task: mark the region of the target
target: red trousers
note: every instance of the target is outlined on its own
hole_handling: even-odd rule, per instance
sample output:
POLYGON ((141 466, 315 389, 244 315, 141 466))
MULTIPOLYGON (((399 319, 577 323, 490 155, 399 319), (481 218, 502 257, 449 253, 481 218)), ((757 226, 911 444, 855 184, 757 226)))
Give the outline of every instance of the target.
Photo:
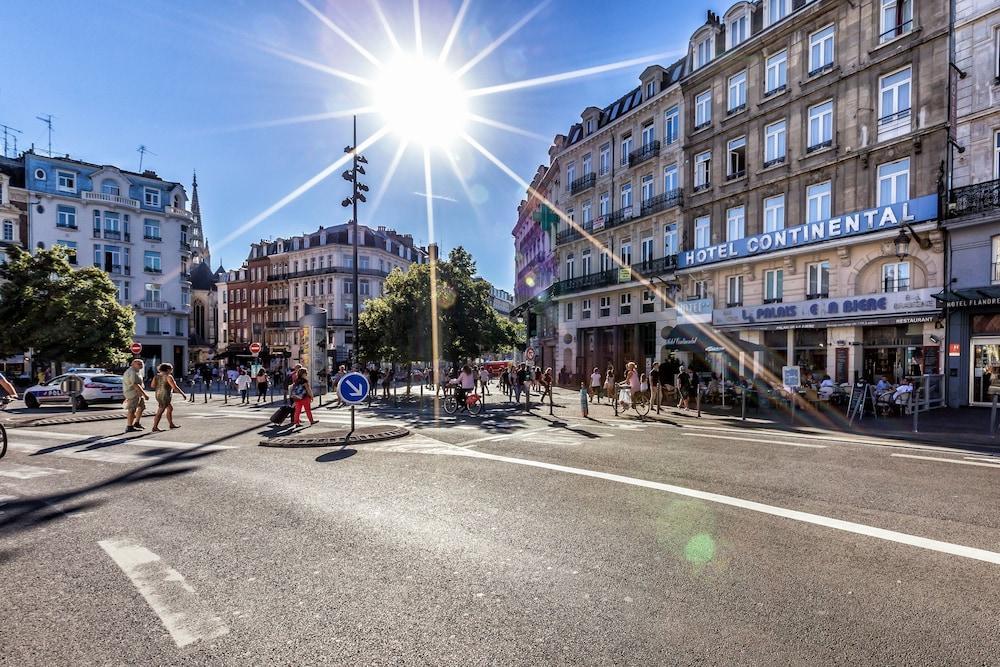
POLYGON ((310 422, 314 421, 311 409, 311 399, 308 397, 294 401, 293 424, 296 425, 300 425, 300 413, 304 410, 306 415, 310 422))

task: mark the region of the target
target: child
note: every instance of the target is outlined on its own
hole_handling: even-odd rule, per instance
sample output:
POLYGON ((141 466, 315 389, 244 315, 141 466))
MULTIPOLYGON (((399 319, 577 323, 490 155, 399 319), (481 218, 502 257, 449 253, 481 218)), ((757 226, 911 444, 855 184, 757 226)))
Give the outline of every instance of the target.
POLYGON ((580 389, 581 416, 585 418, 588 417, 588 404, 589 394, 585 382, 581 382, 580 389))

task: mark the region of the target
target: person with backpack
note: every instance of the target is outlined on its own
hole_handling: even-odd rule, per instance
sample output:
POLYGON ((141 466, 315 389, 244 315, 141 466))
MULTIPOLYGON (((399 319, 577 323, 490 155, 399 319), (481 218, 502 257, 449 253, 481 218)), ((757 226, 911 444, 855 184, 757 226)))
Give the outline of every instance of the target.
POLYGON ((308 378, 308 373, 305 368, 300 368, 297 372, 296 376, 289 393, 290 400, 293 400, 293 426, 302 426, 300 417, 303 410, 311 425, 318 423, 313 417, 311 410, 311 402, 313 399, 313 393, 308 378))
POLYGON ((266 397, 269 380, 266 371, 261 367, 258 371, 256 376, 257 396, 257 403, 266 401, 266 397))
POLYGON ((180 427, 172 420, 173 410, 171 402, 173 392, 179 393, 186 401, 187 397, 182 390, 178 387, 172 374, 173 366, 167 362, 159 365, 157 373, 150 382, 158 407, 150 432, 160 432, 164 430, 158 427, 161 418, 165 413, 169 429, 175 429, 180 427))

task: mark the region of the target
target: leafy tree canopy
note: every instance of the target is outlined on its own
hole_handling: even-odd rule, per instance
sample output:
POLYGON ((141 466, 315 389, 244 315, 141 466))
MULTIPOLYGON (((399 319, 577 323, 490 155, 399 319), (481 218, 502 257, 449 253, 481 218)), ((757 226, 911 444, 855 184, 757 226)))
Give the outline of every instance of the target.
POLYGON ((134 329, 134 313, 118 303, 116 288, 106 273, 96 268, 89 267, 77 270, 69 263, 66 249, 60 246, 39 250, 34 256, 19 247, 13 246, 7 249, 8 262, 0 267, 0 357, 12 356, 34 347, 35 358, 42 361, 108 364, 124 363, 129 356, 126 351, 132 340, 134 329))
MULTIPOLYGON (((500 352, 512 349, 524 335, 518 326, 501 315, 492 307, 489 282, 475 275, 476 265, 471 255, 461 246, 450 251, 447 261, 436 262, 436 287, 438 318, 438 334, 441 357, 455 364, 480 356, 486 352, 500 352)), ((406 272, 396 269, 387 277, 383 296, 369 301, 359 317, 359 348, 362 359, 401 362, 432 359, 431 268, 430 264, 411 264, 406 272)))

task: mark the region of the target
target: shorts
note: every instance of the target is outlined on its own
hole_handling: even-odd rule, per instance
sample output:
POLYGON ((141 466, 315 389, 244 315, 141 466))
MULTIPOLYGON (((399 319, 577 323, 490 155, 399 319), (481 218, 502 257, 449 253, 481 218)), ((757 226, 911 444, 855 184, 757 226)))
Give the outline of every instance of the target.
POLYGON ((132 398, 126 398, 126 409, 129 413, 136 411, 138 408, 146 406, 141 396, 136 396, 132 398))

